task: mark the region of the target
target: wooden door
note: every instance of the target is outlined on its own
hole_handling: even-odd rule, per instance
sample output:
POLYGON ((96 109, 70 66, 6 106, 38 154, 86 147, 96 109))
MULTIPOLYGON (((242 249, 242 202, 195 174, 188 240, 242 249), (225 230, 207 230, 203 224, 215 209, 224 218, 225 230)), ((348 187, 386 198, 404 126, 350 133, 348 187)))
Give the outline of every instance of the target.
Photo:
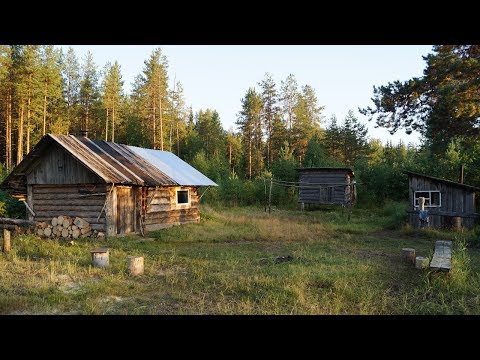
POLYGON ((131 187, 117 187, 117 234, 125 234, 135 232, 135 193, 131 187))

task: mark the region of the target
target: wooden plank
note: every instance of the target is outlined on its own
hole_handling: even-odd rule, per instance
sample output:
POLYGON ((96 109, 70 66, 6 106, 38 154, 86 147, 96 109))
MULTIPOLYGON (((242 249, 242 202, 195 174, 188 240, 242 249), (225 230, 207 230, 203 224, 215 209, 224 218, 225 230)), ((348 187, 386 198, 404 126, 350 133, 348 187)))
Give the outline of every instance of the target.
POLYGON ((451 253, 452 241, 438 240, 435 244, 435 250, 434 255, 430 264, 430 268, 446 271, 450 271, 451 267, 451 253))
MULTIPOLYGON (((65 215, 75 217, 79 217, 83 218, 88 217, 94 218, 98 217, 99 213, 98 211, 83 211, 61 210, 56 210, 54 211, 37 211, 36 213, 36 217, 52 217, 56 216, 65 215)), ((102 214, 101 218, 104 218, 105 216, 106 215, 102 214)))
MULTIPOLYGON (((27 185, 27 197, 26 201, 29 207, 34 211, 33 206, 33 196, 32 185, 27 185)), ((33 221, 33 215, 27 208, 27 212, 28 220, 33 221)))
POLYGON ((108 192, 107 199, 107 203, 105 208, 106 228, 106 236, 115 236, 117 233, 117 190, 114 186, 113 190, 108 192))

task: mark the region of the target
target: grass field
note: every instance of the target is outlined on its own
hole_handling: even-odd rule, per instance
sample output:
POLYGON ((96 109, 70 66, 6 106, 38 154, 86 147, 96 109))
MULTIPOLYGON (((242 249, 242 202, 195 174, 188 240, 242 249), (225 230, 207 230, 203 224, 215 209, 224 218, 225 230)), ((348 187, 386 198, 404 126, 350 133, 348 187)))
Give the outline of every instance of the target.
POLYGON ((458 233, 431 231, 415 231, 399 225, 404 213, 403 204, 391 204, 377 212, 369 210, 355 209, 348 221, 348 214, 342 210, 326 211, 297 211, 277 210, 269 215, 259 208, 218 208, 202 207, 202 223, 176 227, 148 234, 149 238, 133 237, 98 240, 80 239, 73 245, 57 240, 41 240, 33 236, 23 236, 12 239, 12 252, 8 255, 0 255, 0 314, 480 314, 480 251, 473 247, 466 248, 466 243, 478 240, 478 230, 458 233), (451 273, 435 273, 428 270, 417 270, 400 259, 401 247, 414 247, 418 255, 432 256, 435 239, 451 239, 454 243, 451 273), (106 269, 92 268, 89 250, 101 246, 110 247, 110 266, 106 269), (145 256, 145 275, 133 278, 127 274, 127 255, 145 256), (291 261, 279 262, 276 257, 292 256, 291 261))

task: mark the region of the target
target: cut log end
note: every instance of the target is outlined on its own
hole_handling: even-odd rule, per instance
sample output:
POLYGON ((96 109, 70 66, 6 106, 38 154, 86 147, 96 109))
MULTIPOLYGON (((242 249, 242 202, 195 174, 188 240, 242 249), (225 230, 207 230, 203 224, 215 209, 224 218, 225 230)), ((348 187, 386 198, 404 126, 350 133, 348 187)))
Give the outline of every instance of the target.
POLYGON ((415 264, 415 249, 411 248, 403 248, 401 251, 402 258, 403 258, 405 262, 412 264, 415 264))

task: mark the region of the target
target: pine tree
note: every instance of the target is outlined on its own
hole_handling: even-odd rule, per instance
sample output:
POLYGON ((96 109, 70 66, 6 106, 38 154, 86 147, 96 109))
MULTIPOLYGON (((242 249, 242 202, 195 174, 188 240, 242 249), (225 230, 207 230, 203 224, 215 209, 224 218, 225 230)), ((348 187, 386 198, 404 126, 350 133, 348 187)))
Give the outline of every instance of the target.
POLYGON ((286 80, 281 82, 281 98, 283 111, 285 118, 286 127, 290 131, 292 128, 294 120, 294 108, 297 102, 298 91, 297 93, 298 85, 296 79, 293 74, 289 74, 286 80))
POLYGON ((279 110, 277 102, 278 98, 277 92, 275 86, 276 86, 271 74, 266 73, 264 79, 259 84, 262 90, 261 97, 262 95, 263 107, 262 116, 266 132, 266 142, 267 154, 266 158, 267 162, 268 167, 272 161, 272 142, 273 124, 275 117, 279 110))
POLYGON ((64 97, 66 104, 66 109, 67 133, 73 128, 76 129, 81 129, 81 121, 78 117, 79 111, 78 112, 80 85, 80 73, 78 61, 73 48, 69 47, 66 55, 62 55, 62 74, 64 86, 64 97))
POLYGON ((94 62, 92 53, 89 51, 86 56, 82 68, 82 74, 80 82, 80 88, 79 97, 81 108, 80 112, 82 121, 80 130, 85 130, 95 134, 101 131, 99 127, 99 123, 96 112, 98 109, 99 102, 98 79, 97 67, 94 62))
POLYGON ((12 169, 12 112, 13 90, 13 85, 12 81, 13 73, 12 50, 10 46, 0 45, 0 94, 1 98, 0 107, 4 115, 5 131, 5 138, 4 142, 5 148, 5 165, 7 170, 12 169))
POLYGON ((251 179, 253 175, 260 175, 262 170, 262 162, 263 158, 262 153, 261 124, 261 114, 263 105, 261 97, 253 88, 249 88, 244 98, 241 100, 242 104, 242 109, 239 114, 239 117, 236 123, 239 127, 242 137, 243 151, 246 158, 246 166, 245 173, 247 178, 251 179))
POLYGON ((60 115, 63 111, 62 88, 61 66, 60 59, 60 52, 51 45, 47 45, 41 47, 41 59, 40 80, 40 84, 43 89, 42 130, 42 135, 46 134, 48 129, 47 124, 47 118, 52 119, 55 112, 58 117, 64 117, 60 115))
POLYGON ((104 69, 104 77, 101 88, 102 92, 101 96, 103 108, 106 110, 105 125, 105 141, 108 141, 109 135, 112 142, 115 142, 115 131, 118 120, 122 116, 121 112, 122 108, 123 94, 123 82, 119 63, 116 60, 114 64, 107 63, 104 69), (111 120, 109 124, 109 116, 111 120))

